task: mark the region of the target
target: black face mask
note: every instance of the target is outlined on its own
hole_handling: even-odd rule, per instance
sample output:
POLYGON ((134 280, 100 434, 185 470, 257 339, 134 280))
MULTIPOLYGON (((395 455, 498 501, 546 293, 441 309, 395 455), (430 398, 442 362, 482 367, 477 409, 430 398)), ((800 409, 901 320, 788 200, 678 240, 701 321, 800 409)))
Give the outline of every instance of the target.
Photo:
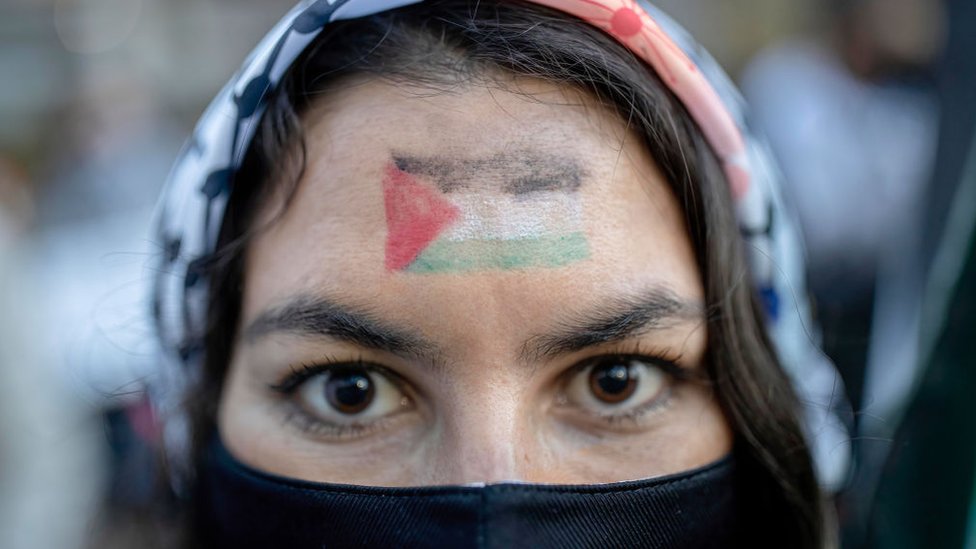
POLYGON ((740 527, 737 516, 741 498, 737 497, 734 459, 730 456, 699 469, 653 479, 594 485, 491 484, 484 486, 457 486, 402 488, 373 487, 316 483, 262 473, 235 460, 218 440, 211 446, 202 482, 201 530, 209 539, 206 547, 242 549, 249 547, 296 548, 367 547, 505 548, 520 547, 566 549, 588 547, 710 548, 742 546, 737 540, 740 527))

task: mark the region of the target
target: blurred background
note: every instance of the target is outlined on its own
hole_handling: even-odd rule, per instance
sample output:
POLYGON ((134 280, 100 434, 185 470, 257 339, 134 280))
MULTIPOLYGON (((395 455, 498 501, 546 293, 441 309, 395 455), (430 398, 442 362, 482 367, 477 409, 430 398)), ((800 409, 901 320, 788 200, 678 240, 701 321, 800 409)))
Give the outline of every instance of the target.
MULTIPOLYGON (((973 222, 976 217, 976 42, 976 2, 969 0, 661 0, 656 3, 689 29, 735 77, 754 109, 752 124, 764 128, 780 161, 808 241, 811 283, 825 348, 843 374, 853 413, 855 470, 836 500, 844 547, 976 547, 976 310, 973 222)), ((147 301, 148 268, 160 246, 148 236, 153 203, 170 166, 197 117, 263 34, 292 6, 292 0, 3 0, 0 6, 0 324, 0 549, 104 547, 127 528, 111 510, 147 507, 153 481, 142 476, 148 444, 156 437, 141 389, 155 368, 147 301)))

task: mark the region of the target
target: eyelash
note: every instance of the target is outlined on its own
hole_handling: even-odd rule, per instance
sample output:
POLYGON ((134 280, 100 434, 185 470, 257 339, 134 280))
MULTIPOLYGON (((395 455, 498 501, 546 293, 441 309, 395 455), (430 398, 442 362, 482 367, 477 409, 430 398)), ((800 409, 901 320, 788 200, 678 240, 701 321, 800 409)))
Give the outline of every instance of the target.
POLYGON ((387 368, 365 361, 360 356, 353 360, 340 360, 333 357, 327 357, 319 363, 305 363, 291 367, 290 371, 278 383, 269 385, 269 389, 280 397, 280 403, 284 408, 284 422, 298 428, 301 432, 332 439, 344 440, 358 438, 382 429, 392 417, 382 418, 365 423, 354 423, 342 425, 323 422, 304 410, 294 399, 295 392, 307 381, 318 375, 324 374, 339 368, 352 368, 383 376, 405 395, 409 392, 409 383, 398 374, 387 368))
POLYGON ((662 369, 673 385, 666 388, 660 398, 634 409, 621 413, 610 414, 588 411, 588 415, 609 425, 631 424, 636 425, 649 415, 667 408, 671 405, 674 394, 675 384, 691 382, 703 382, 700 373, 678 365, 682 355, 672 356, 665 352, 645 348, 638 342, 617 352, 603 353, 582 360, 563 374, 562 386, 565 387, 576 375, 580 375, 589 368, 593 367, 602 361, 615 359, 623 361, 628 360, 637 360, 662 369))
MULTIPOLYGON (((280 397, 280 402, 284 407, 284 423, 294 425, 303 433, 340 440, 358 438, 382 429, 392 417, 381 418, 367 423, 333 424, 321 421, 303 409, 294 399, 295 392, 308 380, 339 368, 352 368, 383 376, 410 399, 410 384, 401 376, 388 368, 366 361, 359 357, 353 360, 339 360, 333 357, 328 357, 318 363, 303 363, 294 367, 277 383, 269 385, 269 389, 280 397)), ((577 375, 601 361, 610 359, 639 360, 662 369, 674 385, 689 382, 702 382, 699 373, 677 365, 682 356, 670 356, 665 352, 646 349, 638 343, 616 352, 604 353, 583 359, 575 365, 560 374, 562 389, 577 375)), ((606 414, 589 411, 589 415, 610 425, 637 424, 648 415, 666 409, 672 402, 675 386, 669 386, 661 397, 641 407, 619 414, 606 414)))

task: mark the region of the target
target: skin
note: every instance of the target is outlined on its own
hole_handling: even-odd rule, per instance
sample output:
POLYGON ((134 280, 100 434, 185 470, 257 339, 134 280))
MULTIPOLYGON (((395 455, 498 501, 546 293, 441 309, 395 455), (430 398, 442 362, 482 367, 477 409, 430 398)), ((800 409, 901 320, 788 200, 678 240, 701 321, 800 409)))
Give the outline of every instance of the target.
MULTIPOLYGON (((395 486, 455 484, 512 480, 546 483, 598 483, 643 478, 684 471, 713 462, 731 451, 732 432, 703 374, 706 343, 701 279, 677 202, 646 148, 619 117, 568 87, 536 80, 499 78, 503 86, 473 84, 457 92, 430 94, 376 80, 354 79, 329 94, 305 115, 308 163, 292 204, 248 247, 241 323, 219 409, 218 427, 226 447, 245 464, 277 474, 322 482, 395 486), (524 155, 558 162, 569 154, 581 163, 580 195, 589 256, 560 267, 501 269, 425 274, 388 270, 383 263, 387 232, 382 181, 394 156, 457 158, 459 167, 479 165, 474 160, 524 155), (383 390, 386 416, 350 436, 340 437, 309 414, 329 404, 322 391, 301 389, 289 395, 269 388, 304 366, 339 361, 372 363, 395 373, 408 388, 383 390), (591 395, 582 362, 610 354, 636 354, 672 358, 686 375, 672 377, 648 360, 637 367, 649 398, 608 407, 591 395), (305 305, 324 301, 414 339, 410 348, 378 350, 342 339, 333 325, 300 322, 291 314, 296 301, 305 305), (652 295, 670 314, 649 314, 619 341, 607 336, 560 346, 569 326, 591 323, 652 295), (646 410, 641 417, 605 419, 629 407, 646 410)), ((501 193, 507 182, 498 169, 472 173, 466 182, 501 193)), ((270 221, 281 209, 272 199, 258 222, 270 221)))

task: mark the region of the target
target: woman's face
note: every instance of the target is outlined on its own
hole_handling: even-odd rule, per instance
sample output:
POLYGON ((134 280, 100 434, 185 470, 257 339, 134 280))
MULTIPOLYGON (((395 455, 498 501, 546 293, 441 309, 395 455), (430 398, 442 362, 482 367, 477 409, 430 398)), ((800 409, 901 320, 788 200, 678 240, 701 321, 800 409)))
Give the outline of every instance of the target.
MULTIPOLYGON (((280 218, 250 244, 246 260, 241 321, 220 405, 219 426, 225 445, 244 463, 278 474, 317 481, 369 485, 430 485, 511 480, 552 483, 597 483, 641 478, 682 471, 714 461, 730 451, 732 433, 707 382, 703 363, 707 337, 702 283, 679 205, 643 144, 617 116, 569 88, 530 79, 507 82, 505 89, 476 85, 451 93, 428 93, 361 78, 328 95, 306 114, 307 166, 294 198, 280 218)), ((258 224, 272 220, 281 205, 268 203, 258 224)))

